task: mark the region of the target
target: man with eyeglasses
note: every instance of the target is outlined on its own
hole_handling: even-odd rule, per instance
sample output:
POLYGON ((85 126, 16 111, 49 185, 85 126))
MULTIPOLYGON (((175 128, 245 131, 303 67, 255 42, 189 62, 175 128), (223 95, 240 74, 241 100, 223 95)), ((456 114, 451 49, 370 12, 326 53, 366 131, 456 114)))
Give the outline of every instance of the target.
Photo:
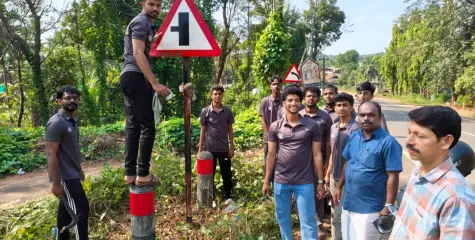
MULTIPOLYGON (((85 176, 80 163, 82 158, 80 151, 79 140, 79 131, 77 121, 73 114, 77 110, 80 94, 76 88, 69 86, 64 86, 59 89, 56 94, 57 103, 61 106, 61 109, 49 119, 46 125, 46 152, 48 163, 48 171, 50 180, 52 183, 52 192, 56 197, 60 198, 57 215, 57 226, 60 230, 65 226, 70 225, 71 218, 64 205, 68 205, 70 209, 74 209, 77 215, 79 220, 76 227, 76 238, 81 240, 88 239, 88 224, 89 204, 80 181, 84 181, 85 176)), ((58 239, 69 239, 69 229, 58 235, 58 239)))

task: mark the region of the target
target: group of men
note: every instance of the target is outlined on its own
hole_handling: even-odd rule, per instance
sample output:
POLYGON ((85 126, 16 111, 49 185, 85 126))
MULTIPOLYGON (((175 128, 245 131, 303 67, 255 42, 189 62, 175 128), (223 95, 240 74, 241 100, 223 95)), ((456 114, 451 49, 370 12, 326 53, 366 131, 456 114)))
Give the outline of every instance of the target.
POLYGON ((436 106, 418 108, 409 112, 409 135, 406 141, 406 147, 412 159, 422 163, 414 170, 408 185, 408 190, 403 199, 391 236, 379 232, 377 226, 380 217, 389 215, 389 207, 394 206, 398 190, 399 174, 402 170, 402 148, 395 138, 390 135, 381 106, 373 101, 375 88, 370 82, 361 83, 357 88, 357 108, 353 96, 346 93, 339 93, 336 86, 329 84, 323 88, 324 109, 319 109, 317 104, 321 96, 320 88, 306 87, 302 90, 294 85, 287 86, 281 94, 282 80, 279 76, 273 76, 270 80, 271 95, 262 100, 259 112, 264 133, 265 171, 262 194, 269 195, 271 183, 273 188, 276 215, 280 228, 282 239, 292 239, 292 222, 291 217, 292 195, 297 205, 302 239, 315 239, 325 237, 322 230, 324 206, 323 201, 329 190, 332 210, 331 225, 332 239, 358 240, 405 239, 475 239, 475 195, 473 189, 454 166, 448 152, 459 140, 461 132, 461 118, 452 108, 436 106))
MULTIPOLYGON (((388 215, 388 206, 394 203, 398 185, 398 175, 402 170, 402 148, 389 133, 380 105, 372 101, 375 89, 370 83, 363 83, 357 88, 359 107, 355 107, 353 96, 339 92, 335 86, 329 85, 323 88, 324 110, 316 107, 322 94, 319 88, 307 87, 302 91, 299 87, 291 86, 282 91, 282 78, 276 75, 270 79, 271 95, 262 100, 259 112, 264 133, 265 177, 263 184, 263 193, 268 194, 272 183, 277 217, 283 239, 292 239, 292 223, 291 218, 292 194, 296 202, 300 218, 302 239, 318 239, 318 226, 323 223, 324 198, 329 188, 332 196, 332 239, 379 239, 380 235, 372 223, 381 215, 388 215)), ((406 142, 411 158, 419 160, 422 165, 413 172, 392 235, 393 239, 475 239, 475 198, 473 190, 452 164, 447 151, 456 144, 460 136, 461 120, 457 113, 449 108, 439 107, 424 107, 410 112, 409 136, 406 142)), ((162 0, 143 0, 141 13, 130 22, 124 36, 124 67, 120 79, 126 113, 125 175, 124 180, 126 184, 155 185, 160 181, 150 173, 150 160, 155 134, 154 114, 152 109, 153 93, 165 98, 171 91, 156 79, 151 70, 149 52, 151 44, 158 36, 151 25, 161 12, 162 0)), ((46 143, 49 175, 52 183, 52 193, 60 199, 56 224, 60 229, 70 223, 71 219, 66 209, 72 209, 78 216, 78 223, 75 227, 76 239, 88 239, 89 204, 81 184, 85 177, 80 164, 79 131, 74 113, 78 106, 80 94, 77 89, 67 86, 57 90, 56 99, 62 109, 50 118, 46 126, 46 143)), ((201 129, 199 151, 207 150, 213 154, 215 170, 219 162, 222 177, 225 198, 232 198, 232 187, 231 160, 234 155, 234 117, 231 109, 222 104, 224 89, 214 85, 210 91, 212 103, 202 110, 200 118, 201 129)), ((58 239, 69 239, 69 230, 58 234, 58 239)))

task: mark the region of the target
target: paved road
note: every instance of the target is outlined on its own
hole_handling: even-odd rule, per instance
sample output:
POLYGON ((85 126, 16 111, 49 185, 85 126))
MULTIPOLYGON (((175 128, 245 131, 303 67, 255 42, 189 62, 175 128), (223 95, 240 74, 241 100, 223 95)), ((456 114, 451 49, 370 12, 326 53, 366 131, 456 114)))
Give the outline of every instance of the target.
MULTIPOLYGON (((405 141, 407 137, 408 119, 407 115, 409 111, 417 107, 418 106, 404 105, 400 105, 381 99, 374 99, 381 104, 383 112, 386 118, 388 124, 389 132, 396 138, 403 148, 405 150, 405 141)), ((462 133, 461 140, 468 144, 475 150, 475 120, 467 118, 462 118, 462 133)), ((406 183, 410 176, 411 171, 415 165, 409 157, 408 153, 404 151, 403 162, 403 166, 404 170, 400 176, 400 186, 406 183)), ((474 188, 475 186, 475 171, 472 171, 472 174, 467 177, 467 179, 474 188)))

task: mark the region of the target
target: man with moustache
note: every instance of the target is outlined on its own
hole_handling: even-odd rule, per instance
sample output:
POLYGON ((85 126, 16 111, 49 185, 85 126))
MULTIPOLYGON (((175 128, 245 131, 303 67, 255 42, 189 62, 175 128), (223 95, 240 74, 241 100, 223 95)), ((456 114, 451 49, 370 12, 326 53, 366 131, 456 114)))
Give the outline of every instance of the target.
POLYGON ((215 175, 217 163, 220 165, 220 170, 223 181, 224 195, 226 199, 231 199, 231 192, 233 188, 231 166, 231 160, 234 156, 234 133, 233 129, 234 117, 232 110, 228 107, 222 104, 222 100, 224 93, 224 87, 216 85, 211 88, 210 94, 211 92, 212 103, 208 106, 202 109, 200 119, 201 129, 199 143, 199 152, 204 150, 209 152, 213 155, 214 165, 213 173, 215 175))
POLYGON ((399 174, 402 170, 402 149, 397 140, 381 128, 381 106, 377 103, 371 101, 362 103, 359 108, 358 115, 358 122, 362 129, 354 132, 350 136, 342 155, 346 161, 343 167, 337 187, 334 194, 335 205, 340 205, 341 196, 343 195, 342 207, 343 209, 341 218, 342 230, 342 237, 346 240, 379 240, 381 235, 373 224, 381 215, 389 215, 389 211, 387 207, 394 204, 398 188, 399 174), (344 193, 342 193, 344 185, 344 193))
MULTIPOLYGON (((61 108, 58 112, 49 119, 46 125, 46 132, 45 136, 46 144, 46 152, 48 163, 48 170, 49 178, 52 183, 52 192, 56 197, 60 198, 57 214, 57 226, 60 230, 71 223, 71 217, 65 207, 66 203, 78 215, 78 222, 75 227, 77 239, 83 240, 88 239, 88 226, 89 204, 81 183, 85 178, 81 165, 81 157, 79 142, 79 131, 77 121, 74 114, 78 107, 80 93, 76 88, 69 86, 63 86, 56 93, 56 99, 61 108)), ((69 239, 69 229, 62 233, 58 233, 58 239, 69 239)))
POLYGON ((269 143, 269 151, 267 157, 267 168, 262 190, 264 195, 268 195, 272 170, 275 165, 274 196, 276 216, 279 224, 282 239, 292 239, 291 199, 293 193, 296 200, 300 223, 302 239, 317 239, 318 232, 317 223, 315 216, 315 197, 314 192, 315 174, 318 178, 317 196, 320 200, 325 195, 325 188, 323 179, 324 175, 323 163, 321 154, 320 133, 317 122, 309 118, 303 117, 299 114, 299 110, 303 96, 302 92, 299 88, 293 87, 285 89, 282 97, 286 111, 286 116, 271 124, 268 137, 269 143), (278 157, 277 162, 275 157, 277 153, 278 157))
MULTIPOLYGON (((262 99, 259 110, 259 115, 264 135, 264 175, 265 177, 266 165, 266 159, 268 151, 268 134, 269 128, 271 124, 279 119, 282 115, 282 109, 281 92, 283 80, 279 75, 273 75, 269 80, 271 92, 271 95, 262 99)), ((270 181, 274 180, 273 179, 273 175, 271 175, 270 181)))
POLYGON ((334 123, 338 121, 338 114, 335 109, 335 97, 338 93, 338 89, 335 85, 331 84, 327 84, 323 89, 322 96, 323 94, 323 99, 325 103, 325 106, 323 110, 327 112, 330 116, 333 122, 334 123))
MULTIPOLYGON (((330 116, 327 112, 322 110, 318 108, 317 103, 319 102, 321 93, 319 88, 313 87, 305 87, 303 92, 304 94, 304 98, 305 108, 299 111, 300 115, 305 118, 309 118, 317 122, 318 128, 320 132, 320 140, 321 146, 322 158, 324 162, 324 166, 325 170, 328 164, 331 152, 330 139, 330 132, 332 124, 332 120, 330 116)), ((318 200, 317 198, 316 203, 317 218, 319 225, 320 230, 319 233, 319 238, 324 237, 323 229, 322 227, 324 215, 324 199, 318 200)))
MULTIPOLYGON (((351 115, 353 109, 354 97, 346 93, 340 93, 335 96, 335 110, 340 120, 331 126, 331 152, 332 152, 328 166, 325 179, 327 186, 329 186, 331 193, 334 194, 339 181, 343 166, 346 161, 343 157, 343 151, 347 144, 349 136, 354 132, 360 129, 359 125, 351 115)), ((342 210, 341 205, 336 206, 332 203, 332 218, 331 223, 332 239, 337 240, 342 240, 341 225, 341 214, 342 210)))
MULTIPOLYGON (((365 82, 360 84, 357 88, 357 97, 359 104, 360 105, 365 102, 371 101, 374 97, 374 93, 376 89, 374 85, 369 82, 365 82)), ((381 127, 388 132, 389 132, 388 128, 384 114, 381 113, 381 127)), ((358 117, 356 112, 352 115, 358 117)))
POLYGON ((134 18, 127 27, 124 38, 124 58, 125 62, 120 78, 120 83, 124 96, 126 118, 125 135, 126 140, 125 149, 125 180, 126 184, 147 185, 157 185, 160 181, 150 173, 150 161, 155 135, 155 123, 152 103, 154 92, 163 97, 170 94, 169 89, 160 83, 151 71, 150 64, 151 60, 149 55, 151 43, 156 40, 160 33, 155 35, 152 25, 160 13, 162 4, 162 0, 143 0, 141 4, 143 8, 141 13, 134 18), (140 154, 138 154, 139 150, 140 145, 140 154))
POLYGON ((428 106, 412 110, 408 114, 410 120, 406 145, 411 159, 422 163, 413 170, 401 203, 390 238, 393 239, 475 239, 475 192, 469 183, 455 167, 448 151, 456 145, 461 135, 461 119, 457 112, 448 107, 438 106, 428 106))

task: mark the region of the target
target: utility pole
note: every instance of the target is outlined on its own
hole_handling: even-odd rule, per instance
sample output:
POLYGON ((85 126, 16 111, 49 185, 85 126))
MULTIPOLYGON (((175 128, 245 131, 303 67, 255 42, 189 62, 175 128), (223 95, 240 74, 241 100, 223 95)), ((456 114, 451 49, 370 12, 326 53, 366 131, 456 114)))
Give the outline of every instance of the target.
POLYGON ((321 83, 321 85, 322 89, 325 83, 326 73, 326 68, 325 63, 326 59, 324 54, 322 54, 323 56, 323 77, 321 83))
POLYGON ((248 0, 247 3, 247 23, 248 37, 247 42, 248 46, 247 53, 247 98, 246 107, 249 107, 250 103, 250 94, 251 88, 250 90, 251 74, 251 68, 250 64, 251 58, 251 47, 250 24, 250 0, 248 0))

